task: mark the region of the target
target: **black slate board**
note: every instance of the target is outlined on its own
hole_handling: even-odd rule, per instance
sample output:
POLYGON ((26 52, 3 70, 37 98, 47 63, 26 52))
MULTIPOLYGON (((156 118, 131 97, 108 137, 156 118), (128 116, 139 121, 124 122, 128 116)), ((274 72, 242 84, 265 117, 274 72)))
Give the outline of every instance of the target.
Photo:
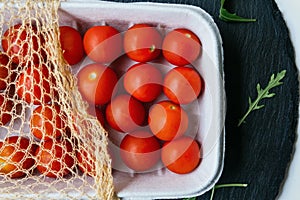
MULTIPOLYGON (((243 17, 256 18, 258 22, 250 23, 230 23, 221 21, 218 17, 220 5, 220 0, 154 0, 150 2, 187 4, 194 5, 202 8, 212 15, 220 31, 223 40, 224 56, 225 86, 227 97, 226 134, 226 142, 225 165, 219 183, 248 183, 248 188, 227 188, 215 190, 215 200, 268 200, 275 199, 283 182, 293 151, 298 117, 299 89, 298 74, 295 64, 294 51, 289 36, 288 30, 276 3, 272 0, 227 0, 225 6, 229 11, 234 12, 243 17), (248 97, 256 98, 256 84, 260 83, 264 89, 267 84, 271 75, 284 69, 288 70, 286 76, 283 80, 284 84, 271 90, 277 94, 273 98, 262 101, 265 107, 250 114, 246 121, 241 127, 237 127, 238 121, 248 108, 248 97)), ((210 191, 196 199, 209 199, 210 191)), ((134 0, 115 0, 121 2, 139 2, 134 0)))

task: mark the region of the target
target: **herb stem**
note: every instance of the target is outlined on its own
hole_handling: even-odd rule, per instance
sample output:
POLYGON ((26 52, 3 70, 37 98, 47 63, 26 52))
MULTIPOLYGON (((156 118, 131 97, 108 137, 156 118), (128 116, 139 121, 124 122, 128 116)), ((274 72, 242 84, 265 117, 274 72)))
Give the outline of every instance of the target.
POLYGON ((227 22, 254 22, 257 20, 255 19, 244 18, 239 16, 234 13, 231 13, 224 8, 224 6, 225 0, 221 0, 221 4, 219 12, 219 19, 220 19, 227 22))
POLYGON ((222 184, 216 185, 212 188, 211 197, 210 195, 210 200, 213 200, 214 195, 215 191, 215 189, 223 188, 228 187, 246 187, 249 185, 247 184, 234 183, 230 184, 222 184))

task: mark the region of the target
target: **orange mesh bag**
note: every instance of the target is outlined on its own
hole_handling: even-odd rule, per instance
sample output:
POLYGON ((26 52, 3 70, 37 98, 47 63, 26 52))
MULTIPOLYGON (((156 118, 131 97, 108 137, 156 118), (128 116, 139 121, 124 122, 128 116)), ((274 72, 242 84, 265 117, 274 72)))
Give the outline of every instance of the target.
POLYGON ((0 33, 1 37, 0 70, 0 151, 0 199, 115 199, 111 167, 111 161, 107 149, 108 141, 106 132, 96 118, 87 114, 87 105, 83 101, 76 85, 76 81, 70 71, 70 67, 63 58, 59 40, 58 9, 60 5, 60 0, 45 0, 41 1, 23 0, 7 0, 1 2, 0 15, 1 19, 0 33))

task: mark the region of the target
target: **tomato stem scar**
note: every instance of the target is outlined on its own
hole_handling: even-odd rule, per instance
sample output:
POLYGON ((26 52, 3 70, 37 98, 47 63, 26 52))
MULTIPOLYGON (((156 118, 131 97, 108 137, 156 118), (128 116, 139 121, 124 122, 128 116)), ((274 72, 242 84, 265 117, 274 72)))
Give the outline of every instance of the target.
POLYGON ((150 52, 154 52, 156 48, 154 44, 152 44, 150 48, 150 52))

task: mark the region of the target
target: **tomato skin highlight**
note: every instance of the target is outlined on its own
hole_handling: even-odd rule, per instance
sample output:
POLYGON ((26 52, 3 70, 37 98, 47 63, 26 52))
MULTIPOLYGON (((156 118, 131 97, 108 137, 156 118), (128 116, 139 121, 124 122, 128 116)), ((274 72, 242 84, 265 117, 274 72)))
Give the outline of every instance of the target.
POLYGON ((176 67, 170 70, 166 75, 164 79, 164 84, 163 90, 165 94, 169 99, 175 103, 180 104, 188 104, 197 99, 200 94, 201 91, 203 86, 202 79, 198 72, 194 69, 190 67, 182 66, 180 67, 176 67))
POLYGON ((96 62, 103 63, 109 63, 117 59, 121 55, 123 47, 122 43, 122 37, 119 31, 116 29, 110 26, 94 26, 89 29, 86 32, 83 38, 83 43, 84 49, 86 53, 89 58, 96 62))
POLYGON ((129 95, 124 94, 118 96, 114 98, 106 108, 106 119, 109 125, 114 129, 120 132, 131 132, 139 128, 144 124, 146 116, 146 112, 144 107, 142 103, 137 100, 129 95))
POLYGON ((67 26, 61 26, 59 27, 60 33, 60 41, 61 47, 63 51, 63 55, 65 59, 70 65, 74 65, 80 62, 84 56, 83 41, 83 40, 80 33, 75 29, 73 27, 67 26))
POLYGON ((148 121, 149 126, 153 134, 158 138, 164 141, 169 141, 175 138, 182 136, 186 131, 188 127, 188 123, 189 121, 188 116, 184 109, 179 106, 179 105, 174 103, 170 101, 162 101, 152 105, 149 112, 148 121))
POLYGON ((74 160, 73 149, 71 143, 67 140, 47 140, 42 143, 40 147, 38 147, 35 153, 35 155, 37 159, 37 170, 42 174, 43 174, 48 177, 54 178, 63 177, 70 173, 72 169, 74 166, 75 161, 74 160))
POLYGON ((201 160, 201 149, 199 145, 196 141, 189 137, 184 136, 177 139, 168 142, 163 145, 161 152, 161 158, 164 165, 171 171, 178 174, 186 174, 191 172, 200 164, 201 160))
POLYGON ((78 81, 78 88, 81 94, 84 98, 86 100, 91 104, 99 105, 103 105, 109 102, 113 96, 113 92, 117 83, 118 79, 116 73, 110 68, 98 63, 94 63, 86 66, 79 71, 77 75, 78 81))
POLYGON ((120 154, 123 161, 128 167, 136 171, 136 172, 140 172, 145 171, 150 169, 156 165, 160 159, 160 144, 158 140, 150 133, 146 131, 136 131, 126 135, 123 139, 120 145, 120 154))
POLYGON ((35 164, 34 153, 38 145, 32 144, 28 138, 20 136, 11 136, 0 142, 0 174, 8 176, 10 178, 18 178, 23 177, 27 174, 29 174, 35 164))
POLYGON ((156 99, 162 92, 162 85, 163 81, 162 74, 155 66, 147 63, 137 63, 129 68, 129 70, 125 73, 124 78, 124 87, 126 91, 137 99, 143 102, 150 102, 156 99))
POLYGON ((161 52, 162 41, 162 37, 158 30, 154 27, 151 26, 147 24, 135 24, 126 31, 124 35, 124 50, 128 57, 135 61, 140 62, 147 62, 153 60, 159 56, 161 52))
POLYGON ((162 47, 163 54, 166 60, 170 62, 172 64, 179 66, 187 65, 193 63, 199 56, 202 50, 201 49, 202 44, 201 43, 200 39, 191 31, 187 29, 180 28, 171 31, 166 35, 163 42, 162 47))

